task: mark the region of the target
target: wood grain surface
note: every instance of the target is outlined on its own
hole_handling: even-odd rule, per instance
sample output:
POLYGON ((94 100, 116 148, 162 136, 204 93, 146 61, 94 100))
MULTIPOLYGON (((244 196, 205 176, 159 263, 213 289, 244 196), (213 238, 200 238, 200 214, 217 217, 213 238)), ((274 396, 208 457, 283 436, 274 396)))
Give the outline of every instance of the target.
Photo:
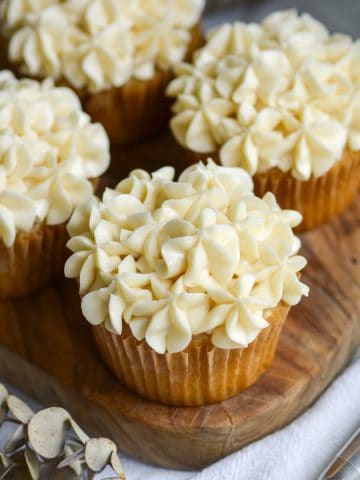
MULTIPOLYGON (((73 281, 63 280, 29 298, 0 304, 0 378, 17 386, 43 403, 62 405, 69 409, 77 420, 93 434, 109 436, 118 444, 119 449, 144 461, 167 467, 191 469, 200 468, 285 425, 302 412, 317 398, 346 364, 354 350, 360 343, 360 197, 341 217, 331 224, 302 236, 303 244, 302 253, 310 260, 302 279, 311 287, 311 295, 290 311, 273 364, 254 386, 237 396, 219 404, 193 408, 168 407, 146 401, 126 391, 105 367, 96 350, 89 326, 81 316, 77 287, 73 281)), ((108 179, 114 183, 132 168, 144 166, 150 169, 166 164, 176 164, 181 167, 182 155, 167 134, 139 147, 114 153, 114 162, 108 179)))

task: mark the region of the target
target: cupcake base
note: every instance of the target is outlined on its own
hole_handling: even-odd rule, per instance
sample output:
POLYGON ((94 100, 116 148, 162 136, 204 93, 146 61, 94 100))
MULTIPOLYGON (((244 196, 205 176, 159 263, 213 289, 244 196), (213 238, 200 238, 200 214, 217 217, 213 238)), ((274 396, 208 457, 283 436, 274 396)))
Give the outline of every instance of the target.
POLYGON ((195 336, 190 344, 183 352, 175 353, 158 354, 144 341, 138 342, 128 328, 125 324, 122 336, 112 334, 102 325, 93 327, 94 336, 99 349, 106 363, 120 381, 130 390, 149 400, 170 405, 193 406, 220 402, 233 396, 252 385, 270 364, 273 358, 289 307, 282 303, 277 308, 269 310, 266 317, 270 325, 260 333, 254 342, 244 349, 221 349, 214 346, 209 335, 203 334, 195 336))
MULTIPOLYGON (((335 216, 343 212, 352 203, 360 189, 360 152, 346 151, 341 159, 326 173, 322 176, 317 178, 312 177, 307 181, 302 181, 293 177, 290 172, 283 172, 276 167, 266 172, 255 174, 253 178, 254 184, 254 193, 261 198, 266 192, 271 191, 275 196, 278 203, 282 209, 290 209, 299 211, 303 216, 303 221, 294 231, 301 232, 313 229, 332 220, 335 216)), ((186 155, 189 164, 210 158, 219 163, 218 151, 208 155, 187 150, 186 155)))
POLYGON ((66 249, 66 244, 68 237, 65 224, 51 226, 42 224, 36 226, 29 232, 21 232, 17 234, 14 244, 8 248, 0 241, 0 299, 3 300, 25 296, 45 286, 63 275, 64 263, 70 252, 66 249))

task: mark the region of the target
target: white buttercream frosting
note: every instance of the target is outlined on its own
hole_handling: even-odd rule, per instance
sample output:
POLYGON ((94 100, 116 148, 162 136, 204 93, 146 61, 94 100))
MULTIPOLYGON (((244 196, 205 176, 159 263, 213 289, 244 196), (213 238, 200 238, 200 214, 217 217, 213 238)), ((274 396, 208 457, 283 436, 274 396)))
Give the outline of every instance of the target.
POLYGON ((267 193, 262 200, 254 195, 251 177, 243 169, 217 166, 210 159, 207 165, 200 163, 188 168, 174 181, 174 168, 166 167, 150 174, 142 170, 135 170, 113 190, 107 188, 101 200, 95 198, 75 210, 68 225, 68 231, 71 237, 67 245, 73 253, 65 265, 65 276, 79 280, 83 314, 92 325, 103 324, 110 332, 120 335, 124 321, 138 340, 144 340, 157 352, 178 352, 186 348, 195 334, 209 333, 215 346, 222 348, 247 347, 267 325, 267 312, 282 301, 294 306, 309 290, 298 278, 298 273, 307 263, 298 253, 300 242, 291 229, 300 223, 301 215, 294 211, 280 210, 272 193, 267 193))
POLYGON ((205 153, 218 152, 222 164, 229 166, 239 166, 245 168, 251 175, 277 167, 283 171, 290 171, 294 177, 303 180, 323 175, 340 159, 346 149, 359 151, 359 134, 358 121, 360 86, 360 41, 353 41, 350 37, 338 34, 330 35, 325 26, 307 14, 299 15, 293 10, 277 12, 269 16, 260 24, 225 24, 209 32, 206 45, 195 54, 192 64, 178 64, 175 69, 176 77, 170 84, 167 91, 169 96, 176 98, 173 108, 174 116, 171 122, 172 131, 180 144, 189 150, 205 153))
POLYGON ((106 170, 109 164, 109 142, 103 127, 99 124, 91 123, 89 116, 82 111, 78 97, 68 88, 55 88, 50 80, 41 83, 31 80, 18 80, 9 72, 3 70, 0 74, 0 239, 8 246, 12 245, 18 232, 31 230, 35 224, 45 222, 50 225, 64 223, 69 219, 75 207, 90 198, 93 192, 92 183, 87 179, 96 178, 106 170))
POLYGON ((204 5, 204 0, 65 0, 60 2, 53 0, 3 0, 0 10, 0 16, 9 40, 8 54, 11 61, 17 63, 25 74, 45 77, 50 76, 55 79, 64 78, 76 88, 85 88, 92 92, 123 85, 132 77, 144 80, 149 79, 154 75, 156 69, 166 70, 184 58, 191 39, 191 29, 199 21, 204 5))

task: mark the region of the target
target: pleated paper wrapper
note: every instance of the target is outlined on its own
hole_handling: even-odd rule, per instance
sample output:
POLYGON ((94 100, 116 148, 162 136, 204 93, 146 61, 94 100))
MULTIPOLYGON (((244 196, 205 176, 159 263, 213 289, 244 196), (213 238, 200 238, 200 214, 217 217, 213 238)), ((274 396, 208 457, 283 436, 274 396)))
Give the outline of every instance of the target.
POLYGON ((29 232, 22 232, 17 234, 14 244, 10 247, 7 247, 0 241, 0 299, 7 299, 21 297, 30 294, 54 281, 54 280, 63 276, 64 264, 66 259, 70 252, 66 249, 66 244, 68 237, 65 224, 54 225, 38 224, 29 232))
POLYGON ((219 402, 235 395, 253 384, 271 363, 276 349, 282 328, 289 310, 288 306, 281 302, 278 307, 267 311, 267 320, 269 324, 246 349, 219 349, 212 344, 210 334, 195 335, 189 346, 183 352, 161 354, 157 353, 144 341, 137 341, 126 324, 122 335, 116 335, 108 331, 103 324, 92 328, 100 352, 108 366, 116 376, 128 389, 149 400, 163 404, 185 406, 209 404, 219 402))

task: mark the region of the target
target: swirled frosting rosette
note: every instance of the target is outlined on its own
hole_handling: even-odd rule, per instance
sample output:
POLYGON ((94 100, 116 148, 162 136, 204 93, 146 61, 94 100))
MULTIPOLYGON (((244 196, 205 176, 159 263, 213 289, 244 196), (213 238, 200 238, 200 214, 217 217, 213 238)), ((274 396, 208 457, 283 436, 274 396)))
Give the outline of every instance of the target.
POLYGON ((92 93, 109 88, 122 86, 131 78, 150 79, 157 68, 166 70, 184 58, 191 38, 190 31, 199 21, 204 4, 204 0, 137 0, 133 1, 121 0, 102 0, 28 1, 6 0, 1 4, 0 15, 5 32, 9 38, 9 57, 12 63, 21 64, 21 71, 26 74, 44 77, 49 76, 55 79, 63 78, 75 88, 85 88, 92 93))
MULTIPOLYGON (((195 53, 192 64, 181 63, 176 66, 176 79, 172 81, 167 90, 168 95, 175 98, 171 127, 177 141, 188 150, 196 154, 215 153, 224 166, 240 166, 256 177, 277 170, 278 176, 293 182, 293 189, 312 188, 312 192, 305 192, 301 197, 311 196, 320 185, 309 185, 327 174, 336 176, 334 190, 345 174, 338 165, 345 156, 349 155, 345 163, 355 163, 353 175, 357 178, 349 188, 349 201, 360 184, 359 166, 358 119, 360 84, 360 43, 345 35, 329 33, 325 26, 307 14, 298 15, 295 10, 277 12, 269 16, 260 24, 246 24, 238 22, 221 25, 208 33, 206 45, 195 53), (309 182, 306 187, 294 184, 299 182, 309 182)), ((298 201, 279 197, 278 201, 283 207, 298 209, 305 215, 305 227, 308 220, 304 206, 298 201)), ((256 190, 260 195, 266 191, 254 177, 256 190)), ((334 214, 345 208, 342 204, 336 206, 334 214)), ((321 211, 329 202, 327 198, 324 205, 319 206, 321 211)), ((275 181, 266 186, 275 189, 275 181)), ((281 195, 281 188, 273 193, 281 195)))
MULTIPOLYGON (((34 230, 39 238, 43 226, 63 226, 69 219, 75 207, 88 200, 93 195, 93 187, 90 180, 99 177, 109 166, 109 141, 102 126, 90 122, 89 116, 82 111, 78 97, 68 88, 55 88, 50 80, 41 83, 33 80, 17 80, 9 71, 1 71, 0 76, 0 231, 1 253, 4 257, 4 277, 15 275, 15 266, 22 270, 26 270, 25 265, 17 266, 16 254, 9 256, 10 252, 25 244, 24 234, 28 240, 34 230)), ((35 251, 29 251, 29 255, 35 255, 35 251)), ((2 289, 2 282, 0 282, 0 296, 2 289)))
POLYGON ((81 109, 80 102, 74 93, 66 88, 54 88, 51 80, 41 83, 30 80, 17 80, 10 72, 2 71, 0 75, 0 196, 1 221, 0 238, 9 248, 13 243, 17 232, 30 231, 36 223, 45 223, 49 225, 64 223, 69 219, 74 209, 91 196, 93 191, 92 186, 89 180, 100 176, 107 168, 110 160, 108 139, 101 125, 91 123, 89 118, 81 109))
POLYGON ((201 163, 189 168, 175 182, 173 169, 168 166, 149 175, 144 170, 135 170, 113 190, 106 190, 101 201, 96 199, 77 208, 67 226, 71 238, 67 244, 73 254, 66 263, 65 272, 68 277, 78 278, 84 315, 92 325, 103 323, 109 331, 121 335, 123 322, 128 324, 133 335, 139 340, 145 340, 157 353, 176 352, 186 349, 194 335, 206 332, 211 334, 214 345, 226 348, 247 347, 268 324, 263 311, 276 307, 282 301, 294 306, 309 289, 298 279, 298 274, 305 265, 305 259, 297 254, 301 243, 291 230, 302 218, 297 212, 280 210, 271 192, 262 199, 253 196, 251 178, 241 169, 217 166, 210 160, 206 166, 201 163))
POLYGON ((173 76, 173 65, 189 57, 196 48, 203 44, 201 31, 200 20, 205 0, 36 0, 32 1, 4 0, 0 6, 0 21, 1 27, 0 44, 7 67, 11 67, 17 74, 40 78, 50 77, 58 84, 71 86, 80 97, 84 108, 94 120, 103 124, 112 142, 118 144, 129 144, 152 134, 164 126, 170 117, 169 102, 165 95, 165 88, 173 76))

